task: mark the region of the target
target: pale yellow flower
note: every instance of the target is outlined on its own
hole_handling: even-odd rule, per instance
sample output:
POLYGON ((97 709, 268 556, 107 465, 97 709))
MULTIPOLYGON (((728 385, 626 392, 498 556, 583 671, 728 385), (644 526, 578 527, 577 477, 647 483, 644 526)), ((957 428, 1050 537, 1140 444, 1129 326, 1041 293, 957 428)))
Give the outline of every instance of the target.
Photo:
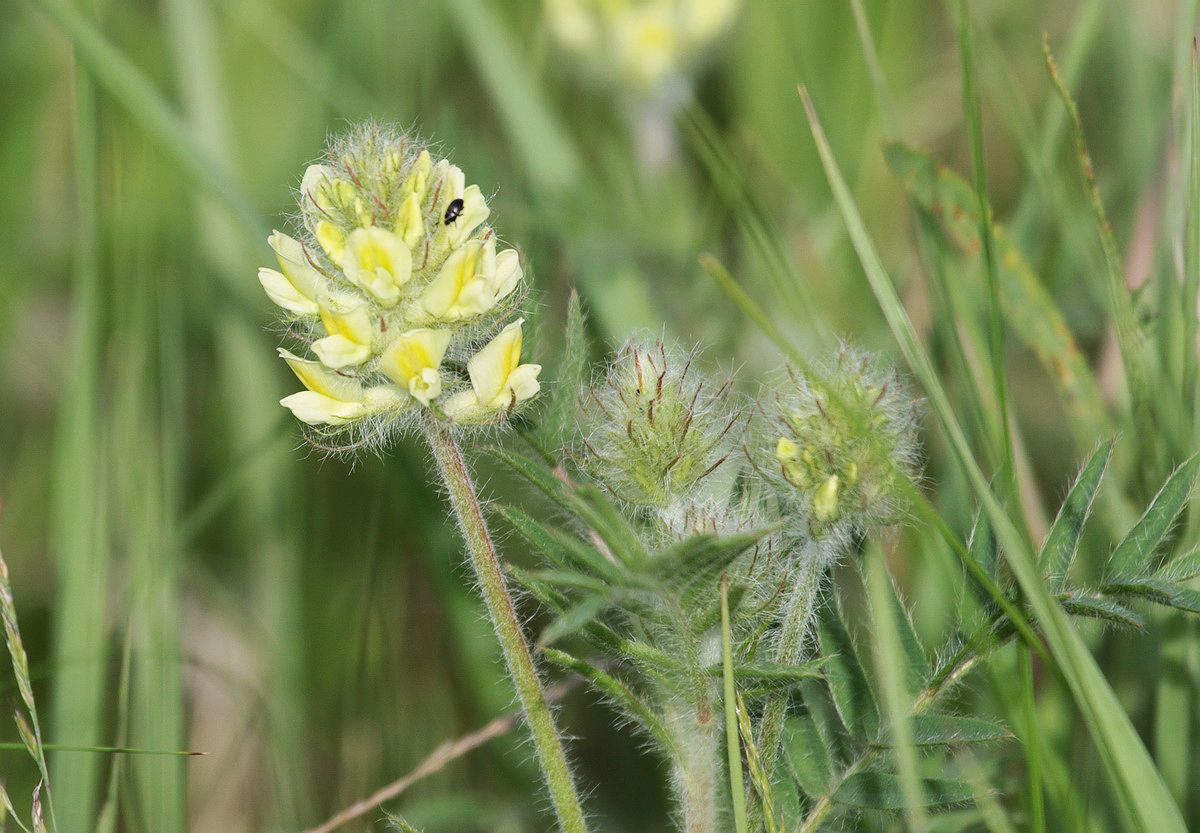
POLYGON ((328 282, 309 262, 302 246, 298 241, 278 231, 274 231, 267 240, 275 251, 281 271, 263 267, 259 269, 259 280, 270 299, 281 308, 298 315, 316 314, 319 310, 318 299, 326 290, 328 282))
POLYGON ((376 331, 376 325, 366 304, 346 307, 329 298, 323 298, 320 303, 320 317, 328 335, 314 342, 311 347, 323 364, 332 369, 360 365, 370 357, 372 344, 376 331))
POLYGON ((307 390, 284 397, 279 403, 291 410, 298 419, 310 425, 341 425, 397 405, 402 401, 400 392, 389 386, 365 387, 355 379, 345 377, 323 366, 320 362, 303 359, 282 348, 278 351, 307 390))
POLYGON ((364 290, 383 307, 393 307, 399 300, 400 290, 410 279, 412 270, 412 259, 409 249, 397 234, 378 227, 357 228, 346 237, 344 260, 342 266, 347 279, 364 290))
POLYGON ((442 383, 439 368, 451 338, 451 331, 421 328, 403 333, 385 350, 380 359, 379 368, 385 375, 407 390, 412 397, 425 406, 442 393, 442 383))
POLYGON ((483 314, 494 308, 498 302, 512 292, 522 277, 518 254, 513 250, 506 250, 497 254, 495 239, 493 235, 485 241, 473 240, 451 254, 437 275, 421 296, 421 305, 429 315, 438 320, 454 321, 483 314))
POLYGON ((481 224, 485 222, 490 215, 490 211, 477 185, 465 186, 465 177, 461 169, 445 160, 441 160, 434 169, 434 176, 440 183, 440 190, 437 198, 439 203, 439 217, 444 218, 445 213, 456 199, 462 200, 462 207, 452 222, 447 223, 441 218, 441 239, 447 248, 455 249, 461 246, 481 224))
POLYGON ((471 389, 455 395, 446 402, 443 411, 453 419, 466 422, 484 419, 498 411, 507 411, 516 405, 535 396, 541 388, 537 379, 541 365, 520 363, 523 319, 519 319, 504 328, 469 360, 467 366, 471 389))

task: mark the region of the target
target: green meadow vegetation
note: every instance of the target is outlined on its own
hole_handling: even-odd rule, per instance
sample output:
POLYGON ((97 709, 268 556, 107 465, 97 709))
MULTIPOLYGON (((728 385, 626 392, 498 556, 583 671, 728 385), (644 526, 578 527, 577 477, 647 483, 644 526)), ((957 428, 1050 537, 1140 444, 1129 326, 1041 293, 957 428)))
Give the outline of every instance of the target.
POLYGON ((5 646, 0 674, 0 833, 616 832, 1184 833, 1200 827, 1200 79, 1192 1, 803 0, 160 0, 12 0, 0 28, 0 607, 5 646))

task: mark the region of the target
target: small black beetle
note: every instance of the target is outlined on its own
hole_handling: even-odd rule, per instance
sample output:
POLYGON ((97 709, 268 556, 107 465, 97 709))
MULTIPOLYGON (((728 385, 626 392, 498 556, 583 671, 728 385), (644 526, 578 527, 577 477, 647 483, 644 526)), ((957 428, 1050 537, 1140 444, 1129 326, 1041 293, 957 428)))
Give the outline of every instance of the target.
POLYGON ((464 201, 460 198, 456 198, 450 202, 444 216, 444 224, 448 226, 455 222, 462 213, 464 206, 464 201))

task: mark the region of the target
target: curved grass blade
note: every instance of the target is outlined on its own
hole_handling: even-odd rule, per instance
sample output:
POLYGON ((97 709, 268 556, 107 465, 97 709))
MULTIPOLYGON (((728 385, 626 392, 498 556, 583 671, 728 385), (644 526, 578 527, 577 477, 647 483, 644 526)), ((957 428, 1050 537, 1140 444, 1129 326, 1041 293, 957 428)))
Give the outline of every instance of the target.
POLYGON ((1191 457, 1175 469, 1152 500, 1145 512, 1125 538, 1115 549, 1109 559, 1108 572, 1113 580, 1142 575, 1149 571, 1156 551, 1192 494, 1197 476, 1200 472, 1200 452, 1191 457))
POLYGON ((1115 443, 1115 438, 1103 444, 1095 451, 1081 470, 1062 505, 1047 535, 1038 559, 1038 566, 1054 590, 1061 590, 1065 583, 1067 574, 1076 554, 1082 530, 1089 516, 1096 494, 1110 461, 1115 443))

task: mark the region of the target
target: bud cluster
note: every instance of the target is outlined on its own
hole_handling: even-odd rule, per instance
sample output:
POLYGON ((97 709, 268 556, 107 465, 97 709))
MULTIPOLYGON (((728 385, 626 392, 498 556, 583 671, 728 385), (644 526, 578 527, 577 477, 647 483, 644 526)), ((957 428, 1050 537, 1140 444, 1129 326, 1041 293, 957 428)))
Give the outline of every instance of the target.
POLYGON ((833 364, 819 373, 789 373, 790 382, 766 410, 768 427, 758 452, 763 469, 773 472, 786 497, 798 506, 812 536, 818 537, 837 531, 848 532, 891 520, 898 504, 900 480, 915 470, 916 442, 916 406, 894 372, 877 366, 871 357, 843 347, 833 364))
POLYGON ((355 428, 385 433, 422 409, 460 424, 489 424, 505 419, 517 405, 537 394, 539 365, 521 364, 522 319, 511 320, 517 311, 523 274, 517 251, 498 248, 496 233, 486 222, 490 211, 478 185, 467 185, 463 172, 446 159, 435 159, 428 147, 409 135, 370 124, 332 142, 322 163, 307 167, 299 194, 300 239, 275 231, 269 239, 280 269, 260 268, 259 279, 268 296, 288 317, 290 335, 310 349, 311 359, 281 348, 280 354, 307 389, 281 400, 300 420, 331 436, 355 428))
POLYGON ((562 46, 580 57, 595 69, 597 75, 606 78, 615 76, 641 94, 655 92, 696 62, 700 54, 730 26, 740 7, 739 0, 576 0, 544 0, 550 30, 562 46))
POLYGON ((584 435, 582 461, 587 472, 627 505, 663 510, 680 503, 694 503, 702 483, 724 463, 736 445, 743 417, 732 397, 730 381, 719 385, 691 370, 694 356, 667 347, 660 341, 648 343, 634 341, 626 345, 611 363, 603 379, 584 391, 580 409, 584 435))

